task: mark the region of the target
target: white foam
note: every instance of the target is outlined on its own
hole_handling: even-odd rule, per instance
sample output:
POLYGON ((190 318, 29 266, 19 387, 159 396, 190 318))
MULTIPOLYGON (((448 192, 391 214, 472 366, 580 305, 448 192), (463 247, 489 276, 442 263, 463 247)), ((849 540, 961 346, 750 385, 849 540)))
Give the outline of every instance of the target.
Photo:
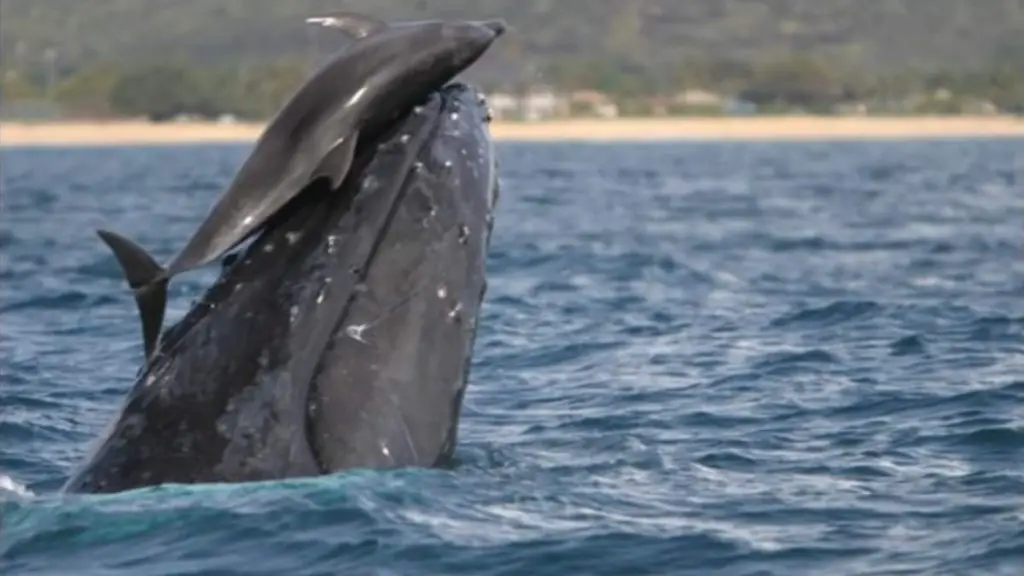
POLYGON ((34 495, 31 491, 8 476, 0 474, 0 497, 1 499, 4 493, 10 493, 20 497, 30 497, 34 495))

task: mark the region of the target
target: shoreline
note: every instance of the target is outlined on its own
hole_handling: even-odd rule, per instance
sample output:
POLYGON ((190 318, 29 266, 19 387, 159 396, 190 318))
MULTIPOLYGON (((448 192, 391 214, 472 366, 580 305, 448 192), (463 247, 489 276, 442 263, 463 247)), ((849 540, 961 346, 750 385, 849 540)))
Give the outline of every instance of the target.
MULTIPOLYGON (((689 117, 549 120, 536 122, 493 122, 490 132, 496 141, 540 142, 601 142, 684 141, 777 141, 796 140, 813 141, 836 140, 961 138, 1024 138, 1024 117, 1005 116, 837 117, 811 116, 758 116, 752 117, 689 117)), ((52 122, 0 122, 0 148, 21 147, 40 147, 247 143, 253 143, 264 127, 263 123, 218 124, 214 122, 154 123, 136 120, 83 121, 52 122)))

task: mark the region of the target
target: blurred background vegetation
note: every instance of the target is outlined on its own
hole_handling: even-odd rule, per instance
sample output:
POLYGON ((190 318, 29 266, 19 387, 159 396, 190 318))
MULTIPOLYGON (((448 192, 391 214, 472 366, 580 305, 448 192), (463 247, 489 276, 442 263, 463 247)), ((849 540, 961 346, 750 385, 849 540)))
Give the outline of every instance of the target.
POLYGON ((606 115, 796 113, 841 114, 933 114, 1024 113, 1024 0, 137 0, 0 0, 0 111, 8 118, 143 116, 160 119, 188 116, 257 119, 269 117, 315 66, 345 45, 339 34, 302 24, 304 17, 335 9, 355 10, 385 19, 504 17, 514 29, 466 76, 492 94, 504 95, 502 115, 528 117, 574 114, 606 115))

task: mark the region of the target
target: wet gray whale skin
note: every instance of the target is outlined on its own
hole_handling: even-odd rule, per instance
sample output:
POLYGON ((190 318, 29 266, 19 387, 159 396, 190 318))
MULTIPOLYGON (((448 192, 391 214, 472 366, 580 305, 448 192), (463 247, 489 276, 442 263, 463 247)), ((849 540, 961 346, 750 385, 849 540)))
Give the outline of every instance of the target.
POLYGON ((498 191, 497 166, 483 98, 466 84, 452 84, 431 95, 391 129, 376 148, 356 158, 350 175, 339 190, 316 181, 231 263, 204 296, 180 322, 166 330, 160 350, 145 363, 117 418, 62 489, 70 493, 114 492, 167 483, 240 482, 318 475, 345 469, 443 465, 452 457, 486 281, 485 266, 498 191))

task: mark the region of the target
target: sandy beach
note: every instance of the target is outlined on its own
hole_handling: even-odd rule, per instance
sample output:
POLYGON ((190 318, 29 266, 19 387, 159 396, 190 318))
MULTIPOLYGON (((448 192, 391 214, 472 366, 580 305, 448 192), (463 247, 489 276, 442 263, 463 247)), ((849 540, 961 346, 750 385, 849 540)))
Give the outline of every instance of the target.
MULTIPOLYGON (((970 117, 804 117, 656 118, 601 120, 558 120, 528 123, 496 122, 492 124, 492 134, 498 141, 632 141, 681 140, 793 140, 1024 137, 1024 118, 1005 116, 970 117)), ((252 142, 263 128, 263 124, 171 123, 159 124, 127 120, 113 121, 42 123, 0 123, 0 147, 75 146, 252 142)))

